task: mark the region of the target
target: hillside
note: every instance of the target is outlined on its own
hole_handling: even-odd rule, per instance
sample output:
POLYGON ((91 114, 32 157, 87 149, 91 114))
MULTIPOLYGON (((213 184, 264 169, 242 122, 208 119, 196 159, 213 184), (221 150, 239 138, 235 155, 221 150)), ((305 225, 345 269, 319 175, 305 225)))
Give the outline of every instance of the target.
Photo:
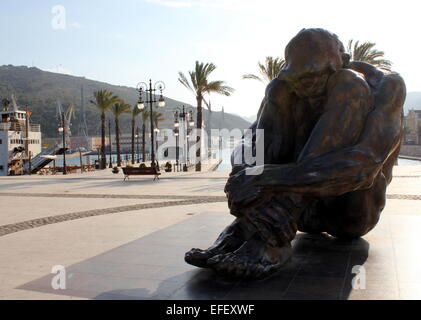
MULTIPOLYGON (((9 98, 13 92, 17 99, 18 105, 22 107, 28 104, 28 109, 33 112, 31 118, 32 122, 41 124, 44 137, 56 137, 58 124, 56 118, 57 99, 65 106, 73 102, 76 108, 76 117, 72 122, 72 134, 77 136, 81 117, 80 111, 81 105, 81 85, 84 89, 84 101, 88 125, 89 135, 100 135, 100 129, 99 114, 95 106, 88 102, 93 98, 93 92, 102 89, 110 90, 128 103, 134 105, 138 99, 138 91, 134 88, 114 85, 79 77, 43 71, 37 68, 22 66, 18 67, 9 65, 0 67, 0 99, 9 98)), ((191 105, 166 97, 166 107, 160 110, 165 120, 159 124, 161 128, 169 127, 173 128, 175 108, 185 105, 190 108, 191 105)), ((223 127, 230 130, 236 128, 244 129, 250 126, 250 123, 239 116, 225 113, 223 127)), ((220 128, 222 124, 222 112, 212 112, 212 128, 220 128)), ((124 115, 121 119, 121 126, 123 133, 130 133, 130 116, 124 115)), ((208 118, 209 112, 205 109, 203 113, 205 124, 208 118)))

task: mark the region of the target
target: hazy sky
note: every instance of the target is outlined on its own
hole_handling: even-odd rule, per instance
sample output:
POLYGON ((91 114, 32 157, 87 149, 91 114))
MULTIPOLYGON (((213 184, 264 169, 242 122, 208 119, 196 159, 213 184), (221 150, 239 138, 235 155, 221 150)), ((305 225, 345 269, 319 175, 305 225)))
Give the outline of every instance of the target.
POLYGON ((322 27, 336 33, 345 44, 351 39, 376 42, 377 48, 386 52, 386 58, 392 60, 394 69, 402 74, 406 81, 408 91, 421 91, 419 59, 421 52, 420 32, 421 28, 420 10, 417 5, 418 1, 359 0, 349 1, 215 0, 88 0, 40 0, 36 1, 20 0, 1 0, 0 5, 0 64, 6 64, 35 66, 44 70, 58 71, 114 84, 135 87, 138 81, 161 80, 166 83, 165 95, 195 105, 194 96, 177 81, 178 71, 186 72, 193 69, 195 61, 212 62, 218 67, 210 79, 224 80, 237 90, 232 97, 211 96, 212 106, 219 111, 223 105, 226 111, 249 116, 256 113, 264 92, 264 86, 256 81, 240 79, 244 73, 257 73, 257 61, 263 61, 267 55, 283 56, 285 44, 304 27, 322 27), (65 26, 58 17, 61 8, 65 8, 65 26))

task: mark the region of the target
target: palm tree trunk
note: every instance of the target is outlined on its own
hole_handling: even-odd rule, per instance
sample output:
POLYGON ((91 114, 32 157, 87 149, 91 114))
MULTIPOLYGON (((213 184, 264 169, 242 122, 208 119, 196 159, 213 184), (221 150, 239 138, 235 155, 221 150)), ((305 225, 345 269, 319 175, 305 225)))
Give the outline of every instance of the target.
POLYGON ((209 152, 211 151, 212 141, 211 131, 212 119, 212 112, 209 108, 208 110, 208 114, 207 127, 206 133, 207 131, 207 140, 208 152, 207 156, 209 156, 209 152))
POLYGON ((116 137, 117 156, 117 166, 120 167, 121 167, 121 157, 120 148, 119 131, 119 124, 118 117, 115 117, 115 121, 116 137))
POLYGON ((105 112, 102 112, 101 115, 101 158, 100 169, 105 169, 106 167, 106 160, 105 141, 105 112))
POLYGON ((131 161, 133 165, 135 162, 135 149, 134 151, 135 145, 135 127, 135 119, 132 115, 132 128, 131 147, 132 161, 131 161))
POLYGON ((196 171, 201 171, 201 147, 200 149, 201 144, 202 114, 202 99, 203 99, 201 95, 197 95, 197 122, 196 126, 197 130, 196 147, 196 171))
POLYGON ((145 159, 145 143, 146 145, 145 140, 145 125, 143 122, 142 127, 142 162, 143 162, 147 161, 145 159))

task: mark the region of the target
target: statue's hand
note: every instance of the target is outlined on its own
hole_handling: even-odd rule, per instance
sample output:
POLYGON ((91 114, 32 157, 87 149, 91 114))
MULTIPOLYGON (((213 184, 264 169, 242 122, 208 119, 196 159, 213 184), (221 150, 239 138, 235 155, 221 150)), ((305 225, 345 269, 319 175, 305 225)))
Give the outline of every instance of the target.
POLYGON ((257 199, 260 188, 255 185, 259 177, 258 175, 246 174, 251 172, 244 169, 230 176, 227 182, 224 190, 227 195, 228 199, 228 204, 230 208, 234 207, 242 207, 248 204, 257 199))

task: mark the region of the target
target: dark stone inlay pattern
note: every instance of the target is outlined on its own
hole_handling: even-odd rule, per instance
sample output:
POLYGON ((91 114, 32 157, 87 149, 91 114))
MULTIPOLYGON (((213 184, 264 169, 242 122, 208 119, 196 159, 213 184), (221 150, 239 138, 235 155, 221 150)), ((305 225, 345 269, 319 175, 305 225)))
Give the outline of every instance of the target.
POLYGON ((402 175, 400 176, 393 176, 393 178, 421 178, 421 175, 402 175))
MULTIPOLYGON (((168 201, 144 204, 140 204, 84 211, 71 213, 40 218, 0 226, 0 237, 8 234, 42 226, 57 223, 83 218, 94 216, 130 211, 164 207, 219 202, 226 202, 226 196, 200 196, 194 195, 190 196, 176 195, 130 195, 108 194, 61 194, 39 193, 0 193, 0 196, 29 197, 42 197, 65 198, 110 198, 133 199, 180 199, 177 201, 168 201)), ((386 196, 389 199, 414 200, 421 200, 421 195, 390 194, 386 196)))
POLYGON ((387 199, 392 199, 409 200, 421 200, 421 195, 417 195, 399 194, 388 194, 387 197, 387 199))
POLYGON ((123 206, 101 209, 97 209, 85 211, 71 213, 39 218, 0 226, 0 237, 8 234, 17 232, 50 224, 58 223, 77 219, 101 215, 117 213, 129 211, 175 206, 209 203, 226 201, 226 197, 201 197, 201 198, 173 201, 159 202, 143 204, 139 204, 123 206))
POLYGON ((188 196, 184 195, 136 195, 114 194, 81 194, 59 193, 22 193, 1 192, 0 196, 28 197, 40 197, 73 198, 95 198, 130 199, 176 199, 180 200, 185 199, 211 199, 215 201, 221 201, 227 197, 223 196, 202 196, 192 195, 188 196))
MULTIPOLYGON (((187 199, 185 200, 191 199, 202 200, 204 199, 211 202, 221 202, 226 201, 226 196, 203 196, 193 195, 189 196, 183 195, 141 195, 99 194, 63 194, 41 193, 7 193, 1 192, 0 196, 28 197, 38 197, 73 198, 97 198, 130 199, 180 199, 178 200, 187 199)), ((421 195, 399 194, 387 194, 387 199, 415 200, 421 200, 421 195)))

